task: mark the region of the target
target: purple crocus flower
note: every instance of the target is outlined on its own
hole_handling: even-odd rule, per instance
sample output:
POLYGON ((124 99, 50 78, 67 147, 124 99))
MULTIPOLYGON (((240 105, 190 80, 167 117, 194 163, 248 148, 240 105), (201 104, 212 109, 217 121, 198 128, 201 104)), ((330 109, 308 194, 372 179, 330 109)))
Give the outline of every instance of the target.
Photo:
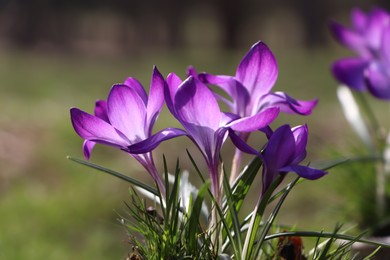
POLYGON ((208 166, 213 187, 213 191, 218 199, 219 181, 219 175, 218 170, 220 149, 227 135, 227 130, 230 129, 241 132, 251 132, 269 125, 277 116, 279 112, 279 108, 273 108, 265 110, 250 117, 240 118, 235 115, 222 113, 214 95, 205 84, 191 76, 179 85, 180 79, 174 74, 170 74, 167 80, 166 103, 171 112, 185 128, 189 136, 198 147, 202 153, 208 166))
POLYGON ((330 29, 334 36, 341 44, 354 51, 359 56, 340 59, 333 64, 332 71, 337 80, 353 89, 360 91, 364 91, 368 90, 373 95, 378 98, 385 99, 390 99, 389 63, 388 61, 389 45, 387 36, 390 25, 390 14, 384 10, 379 8, 375 8, 367 14, 356 8, 351 13, 352 27, 348 28, 334 21, 330 23, 330 29))
MULTIPOLYGON (((149 97, 147 95, 142 85, 135 78, 128 78, 124 84, 118 84, 113 86, 108 96, 107 102, 103 101, 98 101, 95 109, 95 115, 91 115, 77 108, 70 109, 72 124, 77 134, 84 139, 84 153, 87 159, 95 143, 103 144, 116 147, 122 150, 131 153, 127 148, 131 145, 146 139, 152 135, 152 128, 162 108, 164 101, 164 79, 158 70, 154 67, 152 78, 149 97)), ((150 174, 156 182, 163 194, 165 194, 165 187, 157 171, 153 160, 152 153, 150 151, 140 154, 131 154, 150 174)), ((167 138, 173 134, 169 128, 162 131, 167 138)), ((173 131, 176 137, 178 131, 173 131)))
MULTIPOLYGON (((205 83, 218 86, 230 96, 230 99, 215 94, 217 98, 227 104, 233 114, 242 117, 252 116, 271 107, 277 107, 283 112, 291 114, 309 115, 317 104, 317 100, 306 101, 294 99, 283 92, 271 92, 278 76, 278 71, 277 62, 271 50, 262 42, 257 42, 251 48, 241 61, 237 68, 235 76, 219 75, 214 75, 206 73, 201 73, 197 75, 199 79, 205 83)), ((234 182, 239 173, 242 155, 241 151, 236 150, 233 162, 230 178, 230 183, 234 182)), ((239 135, 242 140, 247 141, 249 137, 250 133, 241 133, 239 135)), ((259 130, 264 131, 268 137, 272 134, 272 130, 268 127, 259 130)), ((188 74, 196 75, 196 71, 193 67, 188 70, 188 74)))
MULTIPOLYGON (((186 130, 186 134, 197 146, 204 157, 209 170, 212 186, 212 191, 218 202, 220 180, 218 171, 220 150, 226 138, 229 129, 240 132, 250 132, 268 126, 277 116, 279 112, 279 108, 272 108, 265 110, 250 117, 241 118, 233 114, 222 113, 213 92, 203 83, 190 75, 184 82, 176 74, 172 73, 167 77, 167 84, 165 92, 165 97, 166 103, 170 111, 178 120, 186 130)), ((144 152, 154 147, 163 140, 160 136, 156 135, 141 143, 128 147, 131 151, 137 153, 144 152)))
MULTIPOLYGON (((317 100, 308 101, 296 100, 292 98, 283 92, 278 92, 272 93, 271 91, 277 79, 278 73, 278 69, 276 60, 270 49, 262 42, 257 42, 251 48, 241 61, 236 71, 235 76, 218 75, 214 75, 206 73, 200 73, 198 76, 200 80, 208 84, 216 85, 225 91, 231 97, 231 101, 221 96, 216 96, 229 106, 231 112, 241 117, 251 116, 270 107, 279 107, 282 112, 294 114, 309 115, 317 103, 317 100)), ((192 74, 196 73, 194 69, 190 68, 189 73, 192 74)))
POLYGON ((312 180, 317 179, 326 174, 326 172, 306 166, 298 165, 306 158, 306 148, 308 137, 308 129, 306 125, 294 127, 292 130, 289 125, 284 125, 275 130, 275 131, 270 138, 261 157, 263 161, 263 173, 262 171, 263 188, 262 193, 264 194, 278 175, 280 174, 284 176, 289 172, 294 172, 301 177, 312 180))

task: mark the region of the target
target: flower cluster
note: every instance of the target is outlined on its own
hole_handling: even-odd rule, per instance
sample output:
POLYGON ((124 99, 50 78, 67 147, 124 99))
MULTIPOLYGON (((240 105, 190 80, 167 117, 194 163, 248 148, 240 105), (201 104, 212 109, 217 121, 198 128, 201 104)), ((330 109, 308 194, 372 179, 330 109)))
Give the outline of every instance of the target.
MULTIPOLYGON (((269 125, 276 119, 280 111, 304 115, 310 114, 317 102, 316 100, 308 101, 295 100, 283 92, 270 92, 277 78, 278 70, 276 60, 270 49, 262 42, 257 42, 249 51, 238 66, 235 76, 215 75, 204 73, 196 73, 195 68, 190 68, 188 77, 183 81, 174 73, 170 73, 165 80, 156 67, 153 70, 149 97, 142 86, 135 78, 128 78, 124 83, 113 86, 106 101, 96 101, 95 116, 75 108, 71 108, 71 120, 76 133, 85 140, 83 148, 85 156, 88 160, 92 149, 96 143, 114 146, 128 153, 141 163, 154 180, 163 194, 166 189, 153 161, 152 152, 161 142, 180 136, 187 136, 199 149, 204 158, 209 171, 212 192, 217 202, 221 202, 221 178, 219 156, 222 147, 229 135, 237 148, 237 153, 248 152, 260 157, 263 162, 263 194, 279 174, 284 175, 288 172, 294 172, 303 178, 316 179, 323 176, 325 172, 298 164, 305 158, 308 132, 306 126, 299 126, 292 129, 287 125, 282 126, 274 132, 269 125), (166 128, 154 134, 152 129, 164 103, 175 118, 179 121, 184 129, 166 128), (259 130, 266 133, 270 141, 261 149, 252 147, 246 143, 250 134, 259 130), (209 85, 216 85, 226 92, 230 99, 225 98, 212 91, 209 85), (221 111, 218 101, 226 103, 231 111, 221 111)), ((234 181, 236 176, 230 178, 234 181)))
POLYGON ((390 14, 382 9, 376 8, 367 14, 356 8, 352 10, 352 27, 348 28, 336 22, 331 22, 330 29, 334 36, 341 44, 354 51, 359 56, 350 58, 346 58, 336 61, 333 66, 332 71, 337 80, 351 88, 360 91, 364 91, 368 90, 372 95, 380 99, 390 100, 390 14))

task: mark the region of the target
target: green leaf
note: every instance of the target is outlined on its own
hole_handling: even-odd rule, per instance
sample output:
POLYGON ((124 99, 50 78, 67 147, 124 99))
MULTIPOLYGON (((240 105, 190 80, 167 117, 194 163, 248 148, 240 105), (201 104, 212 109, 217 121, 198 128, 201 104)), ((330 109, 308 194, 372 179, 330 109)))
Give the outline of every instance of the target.
MULTIPOLYGON (((252 160, 252 161, 243 171, 237 178, 236 182, 233 184, 232 189, 231 202, 235 205, 235 209, 238 213, 240 211, 242 204, 255 178, 262 164, 261 158, 257 157, 252 160)), ((228 212, 228 214, 226 217, 228 220, 231 217, 228 212)))
POLYGON ((231 241, 227 240, 231 243, 236 243, 237 252, 234 252, 237 259, 241 259, 243 244, 241 236, 241 233, 240 224, 234 201, 232 198, 232 191, 229 184, 225 170, 224 169, 223 179, 224 189, 226 197, 227 208, 227 210, 225 206, 226 217, 225 217, 227 225, 230 226, 228 230, 224 229, 225 232, 223 234, 223 240, 227 239, 226 238, 227 233, 228 233, 232 232, 231 227, 233 227, 234 236, 235 240, 231 241))
POLYGON ((151 187, 146 184, 139 181, 135 179, 120 173, 104 167, 98 165, 87 161, 67 156, 67 159, 88 167, 95 169, 99 171, 104 172, 123 180, 132 184, 153 194, 157 196, 159 196, 159 192, 155 189, 151 187))
POLYGON ((196 248, 197 246, 197 232, 199 225, 199 220, 201 212, 203 202, 206 194, 207 194, 209 186, 210 186, 210 181, 208 180, 200 187, 193 205, 189 219, 189 227, 188 236, 190 248, 196 248))
POLYGON ((272 194, 277 187, 280 183, 281 177, 279 174, 272 183, 268 189, 259 200, 256 205, 254 212, 251 219, 245 241, 243 253, 243 257, 246 259, 253 259, 251 257, 255 244, 259 241, 256 241, 257 234, 258 229, 261 225, 261 220, 264 213, 265 209, 272 194))

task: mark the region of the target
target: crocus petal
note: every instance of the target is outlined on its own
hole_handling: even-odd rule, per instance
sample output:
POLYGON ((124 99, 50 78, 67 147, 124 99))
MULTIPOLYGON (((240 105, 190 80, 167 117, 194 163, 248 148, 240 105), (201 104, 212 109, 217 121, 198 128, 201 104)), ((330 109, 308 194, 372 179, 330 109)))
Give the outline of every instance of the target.
POLYGON ((235 120, 226 125, 226 127, 229 127, 236 131, 243 132, 251 132, 264 128, 274 121, 278 115, 279 113, 279 108, 275 107, 273 107, 265 110, 256 114, 256 115, 249 117, 241 118, 237 120, 235 120))
POLYGON ((281 111, 287 113, 291 114, 310 115, 312 111, 318 103, 318 100, 311 100, 307 101, 294 99, 283 92, 276 92, 274 93, 270 93, 263 96, 259 104, 258 110, 261 111, 265 107, 269 107, 274 106, 279 107, 281 111))
POLYGON ((149 152, 150 152, 156 148, 161 142, 180 136, 188 134, 183 130, 175 128, 168 128, 158 132, 155 134, 144 140, 129 146, 125 150, 133 154, 143 154, 149 152))
POLYGON ((366 77, 367 87, 370 92, 373 95, 378 98, 387 100, 390 99, 390 77, 383 72, 379 70, 375 69, 368 69, 365 74, 366 77))
POLYGON ((136 79, 132 77, 130 77, 125 80, 124 85, 125 85, 134 90, 139 96, 143 101, 145 105, 147 104, 147 100, 148 100, 147 94, 141 83, 136 79))
POLYGON ((169 110, 170 110, 171 114, 175 116, 176 118, 176 112, 173 104, 175 95, 180 85, 183 81, 174 73, 170 73, 167 78, 166 81, 165 89, 164 91, 165 101, 169 110))
POLYGON ((303 126, 299 126, 292 128, 293 136, 294 134, 295 144, 295 154, 293 164, 297 164, 304 160, 306 156, 306 148, 308 140, 308 129, 307 125, 301 125, 303 126))
POLYGON ((282 172, 293 172, 306 179, 313 180, 320 178, 326 174, 327 174, 327 172, 320 170, 312 168, 306 166, 296 165, 292 165, 279 169, 282 172))
POLYGON ((244 116, 245 108, 249 102, 250 98, 250 95, 248 91, 238 80, 231 76, 227 76, 221 75, 217 76, 210 74, 204 73, 199 74, 199 79, 203 82, 209 84, 215 85, 219 87, 227 93, 232 99, 236 107, 234 108, 233 112, 241 116, 244 116))
POLYGON ((370 47, 376 49, 380 48, 380 46, 382 38, 382 32, 384 28, 390 24, 390 14, 381 9, 377 8, 376 8, 371 11, 370 16, 367 27, 366 34, 365 36, 370 45, 370 47))
POLYGON ((186 74, 188 76, 192 76, 196 78, 197 78, 198 74, 194 67, 193 66, 189 66, 187 69, 186 74))
POLYGON ((271 137, 265 149, 264 156, 265 162, 264 162, 269 170, 274 171, 285 166, 290 164, 293 160, 295 153, 295 142, 293 134, 289 125, 284 125, 275 130, 275 131, 271 137))
POLYGON ((269 48, 262 42, 258 42, 252 46, 252 47, 240 63, 237 69, 236 74, 236 78, 247 88, 250 95, 259 96, 269 92, 273 86, 277 78, 278 74, 277 62, 273 54, 269 48))
POLYGON ((365 40, 362 35, 355 32, 336 22, 335 21, 331 21, 329 25, 330 30, 335 38, 339 43, 360 53, 360 52, 365 51, 365 40))
POLYGON ((175 110, 177 114, 177 118, 186 129, 188 125, 195 125, 209 128, 214 130, 218 130, 221 117, 221 112, 214 96, 204 83, 203 83, 191 76, 182 83, 176 93, 174 101, 175 110))
POLYGON ((89 160, 90 156, 91 153, 96 143, 92 141, 86 140, 85 140, 83 144, 83 152, 86 159, 89 160))
POLYGON ((256 150, 250 146, 236 134, 233 130, 229 129, 229 136, 232 142, 237 148, 243 152, 250 154, 256 155, 261 157, 261 154, 256 150))
POLYGON ((369 64, 367 60, 359 58, 346 58, 338 61, 333 64, 332 71, 337 80, 346 85, 356 90, 361 91, 365 90, 364 74, 364 70, 366 69, 369 64))
POLYGON ((357 8, 353 8, 351 13, 352 23, 353 25, 355 30, 360 33, 364 32, 365 28, 366 30, 367 22, 367 16, 361 9, 357 8))
POLYGON ((95 116, 99 117, 100 118, 109 123, 109 121, 107 113, 107 102, 103 100, 99 100, 95 102, 95 107, 94 112, 95 116))
POLYGON ((105 121, 95 116, 89 114, 76 108, 73 108, 70 110, 72 123, 75 130, 78 135, 84 139, 102 143, 118 147, 125 147, 129 144, 121 137, 122 135, 118 131, 105 121))
POLYGON ((140 97, 137 92, 130 88, 124 85, 115 85, 111 90, 108 97, 107 101, 108 111, 108 115, 111 125, 120 131, 132 142, 141 140, 146 138, 145 122, 146 116, 146 109, 145 104, 140 97))
POLYGON ((153 126, 161 110, 164 103, 164 86, 165 82, 163 77, 156 67, 154 67, 153 71, 151 84, 150 89, 149 97, 147 105, 147 124, 146 128, 148 129, 147 131, 150 135, 153 126))
POLYGON ((383 56, 384 61, 388 67, 389 72, 390 70, 390 23, 389 21, 389 26, 383 31, 381 49, 381 53, 383 56))

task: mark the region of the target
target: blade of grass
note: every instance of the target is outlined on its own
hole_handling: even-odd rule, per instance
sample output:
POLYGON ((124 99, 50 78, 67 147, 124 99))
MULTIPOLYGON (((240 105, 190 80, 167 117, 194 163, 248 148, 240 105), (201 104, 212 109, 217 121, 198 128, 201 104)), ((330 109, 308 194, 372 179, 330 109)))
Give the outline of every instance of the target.
POLYGON ((104 172, 123 180, 130 183, 151 193, 157 196, 159 196, 159 192, 155 189, 135 179, 112 170, 98 165, 90 162, 75 158, 68 156, 67 155, 67 159, 88 167, 95 169, 99 171, 104 172))

